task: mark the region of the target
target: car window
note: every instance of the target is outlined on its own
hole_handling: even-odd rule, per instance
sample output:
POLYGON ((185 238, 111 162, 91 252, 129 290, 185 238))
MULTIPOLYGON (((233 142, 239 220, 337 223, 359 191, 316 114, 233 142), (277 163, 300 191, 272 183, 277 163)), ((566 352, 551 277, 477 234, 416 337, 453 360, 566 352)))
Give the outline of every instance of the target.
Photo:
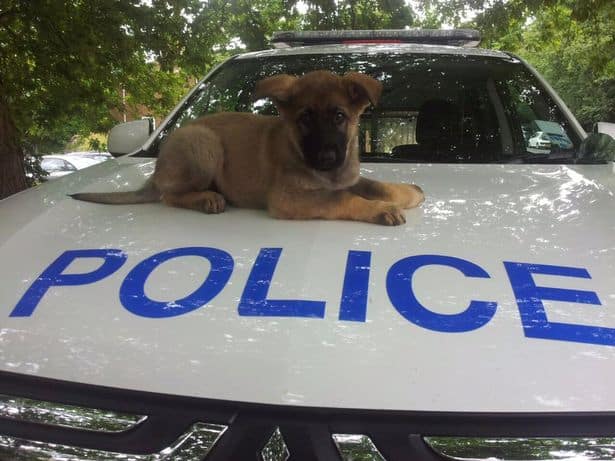
POLYGON ((515 79, 508 79, 498 82, 499 90, 506 96, 502 99, 507 104, 506 109, 510 124, 513 129, 513 135, 519 151, 524 151, 535 160, 545 159, 570 158, 575 157, 575 145, 570 137, 571 129, 566 120, 561 117, 559 109, 545 91, 525 75, 521 74, 515 79))
POLYGON ((258 80, 280 73, 299 75, 315 69, 328 69, 341 74, 351 71, 367 73, 383 83, 383 94, 378 106, 367 111, 362 117, 359 137, 362 161, 474 163, 541 162, 569 163, 577 161, 581 140, 559 108, 531 72, 517 59, 486 56, 394 53, 350 53, 253 57, 231 60, 219 68, 193 95, 160 137, 200 116, 223 111, 239 111, 270 115, 278 113, 267 98, 252 102, 251 95, 258 80))
POLYGON ((41 161, 41 167, 46 171, 50 173, 62 171, 73 171, 77 169, 71 164, 62 159, 56 158, 46 158, 41 161))

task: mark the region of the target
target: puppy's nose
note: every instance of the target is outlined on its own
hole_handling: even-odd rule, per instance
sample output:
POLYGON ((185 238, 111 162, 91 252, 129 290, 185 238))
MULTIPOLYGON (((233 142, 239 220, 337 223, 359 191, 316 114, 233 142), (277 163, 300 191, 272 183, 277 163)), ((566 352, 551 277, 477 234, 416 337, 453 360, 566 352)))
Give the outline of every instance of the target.
POLYGON ((319 153, 318 158, 318 165, 319 169, 324 170, 329 170, 334 168, 337 164, 337 160, 336 151, 333 149, 324 149, 319 153))

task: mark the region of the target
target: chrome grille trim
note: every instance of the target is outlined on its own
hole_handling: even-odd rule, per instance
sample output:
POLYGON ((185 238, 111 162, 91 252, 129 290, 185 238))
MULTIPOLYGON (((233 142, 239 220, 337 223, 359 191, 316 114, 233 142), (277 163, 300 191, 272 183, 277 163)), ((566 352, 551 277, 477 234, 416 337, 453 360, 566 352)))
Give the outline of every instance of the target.
POLYGON ((369 459, 371 461, 386 461, 368 436, 364 435, 350 434, 333 434, 332 436, 341 456, 344 461, 349 461, 369 459))
POLYGON ((287 461, 290 456, 289 452, 279 427, 277 427, 264 447, 261 451, 260 456, 262 461, 287 461))
POLYGON ((144 421, 148 417, 140 415, 135 415, 91 408, 16 397, 0 394, 0 417, 30 422, 77 429, 108 433, 114 433, 128 430, 144 421))
POLYGON ((47 461, 52 460, 75 461, 186 461, 194 461, 203 459, 226 430, 227 426, 202 423, 196 423, 173 444, 158 453, 143 455, 138 455, 83 448, 23 439, 5 436, 0 436, 0 459, 9 459, 15 461, 47 461))
MULTIPOLYGON (((277 432, 273 440, 283 440, 292 461, 336 460, 349 459, 332 435, 346 435, 350 437, 346 442, 364 441, 361 434, 367 436, 385 461, 442 461, 451 458, 434 450, 424 441, 424 436, 452 438, 553 438, 572 437, 596 440, 592 449, 611 450, 611 446, 600 441, 615 437, 615 411, 554 413, 469 413, 321 408, 228 401, 114 388, 0 371, 0 394, 70 406, 99 409, 120 414, 148 415, 130 429, 119 432, 103 432, 22 420, 0 415, 0 433, 7 450, 22 445, 21 458, 0 452, 0 460, 29 461, 56 459, 71 461, 84 457, 61 456, 60 448, 71 447, 94 454, 95 459, 117 459, 117 454, 123 454, 122 460, 169 460, 169 453, 176 453, 191 445, 191 436, 186 441, 184 434, 190 434, 194 424, 204 422, 226 428, 203 458, 207 461, 237 461, 263 459, 263 449, 277 432), (44 458, 35 455, 48 449, 44 458)), ((195 460, 203 457, 202 452, 193 452, 195 460)), ((196 443, 193 447, 197 451, 203 444, 196 443)))
POLYGON ((615 459, 615 438, 572 438, 568 437, 548 438, 512 438, 502 437, 492 438, 452 437, 426 437, 425 441, 435 452, 454 460, 501 461, 525 460, 529 461, 534 460, 546 461, 551 460, 568 460, 581 461, 610 460, 615 459))

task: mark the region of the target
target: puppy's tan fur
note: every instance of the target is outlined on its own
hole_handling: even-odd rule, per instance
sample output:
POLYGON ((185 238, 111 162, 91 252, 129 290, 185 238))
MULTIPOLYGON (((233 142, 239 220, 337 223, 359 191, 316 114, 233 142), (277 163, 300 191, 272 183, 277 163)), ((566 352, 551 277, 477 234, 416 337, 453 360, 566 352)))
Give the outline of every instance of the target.
POLYGON ((315 71, 300 77, 278 75, 258 82, 254 98, 270 97, 279 111, 281 116, 264 116, 245 113, 222 113, 203 117, 173 132, 161 148, 154 174, 141 190, 133 192, 74 194, 74 198, 102 203, 138 203, 161 201, 168 205, 212 213, 223 212, 227 203, 238 207, 267 209, 273 217, 287 219, 343 219, 398 226, 406 221, 402 209, 416 207, 425 199, 421 189, 414 185, 385 183, 359 177, 358 129, 359 117, 368 105, 377 103, 382 89, 379 82, 363 74, 351 73, 341 77, 326 71, 315 71), (323 114, 332 109, 344 112, 346 119, 338 128, 345 131, 347 142, 345 159, 339 167, 329 171, 313 169, 305 161, 301 143, 301 127, 297 121, 301 113, 307 109, 323 114))

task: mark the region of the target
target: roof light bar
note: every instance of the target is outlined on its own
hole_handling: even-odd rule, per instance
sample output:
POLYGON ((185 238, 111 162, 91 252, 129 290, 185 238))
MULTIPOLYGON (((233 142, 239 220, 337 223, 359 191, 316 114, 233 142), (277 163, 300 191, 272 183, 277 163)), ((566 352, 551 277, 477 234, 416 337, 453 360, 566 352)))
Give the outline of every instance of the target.
POLYGON ((353 30, 331 31, 284 31, 274 32, 271 41, 274 47, 281 48, 299 46, 329 44, 413 43, 422 44, 447 45, 469 47, 477 47, 481 39, 479 31, 472 29, 452 29, 448 30, 434 29, 404 29, 402 30, 353 30))

